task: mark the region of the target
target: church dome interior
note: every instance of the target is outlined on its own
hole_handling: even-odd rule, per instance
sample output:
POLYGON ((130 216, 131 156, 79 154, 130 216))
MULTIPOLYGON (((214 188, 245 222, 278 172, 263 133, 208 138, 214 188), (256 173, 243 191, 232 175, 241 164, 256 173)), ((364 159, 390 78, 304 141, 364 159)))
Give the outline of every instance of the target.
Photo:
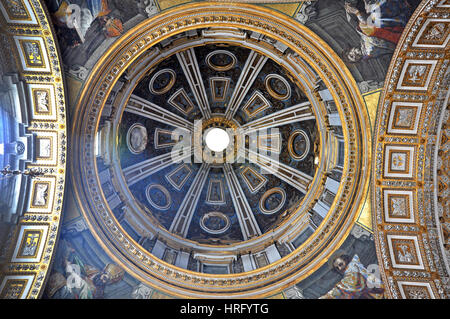
POLYGON ((195 1, 181 0, 0 0, 0 188, 0 299, 177 299, 181 298, 242 299, 447 299, 450 293, 449 278, 450 271, 448 181, 450 1, 442 0, 195 1))

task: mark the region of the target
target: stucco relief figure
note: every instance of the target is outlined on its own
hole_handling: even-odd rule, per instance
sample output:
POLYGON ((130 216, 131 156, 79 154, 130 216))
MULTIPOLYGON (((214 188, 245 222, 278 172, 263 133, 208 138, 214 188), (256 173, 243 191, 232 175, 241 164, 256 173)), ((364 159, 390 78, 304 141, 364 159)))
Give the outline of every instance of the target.
POLYGON ((406 0, 365 0, 357 2, 353 1, 345 2, 345 8, 349 22, 354 25, 361 38, 361 45, 358 47, 353 47, 345 53, 345 57, 350 62, 357 62, 364 59, 373 58, 393 53, 408 20, 412 13, 412 9, 406 0), (358 5, 363 5, 365 9, 359 9, 358 5))
POLYGON ((406 202, 404 198, 392 198, 392 215, 395 216, 405 216, 406 214, 406 202))
POLYGON ((427 68, 425 65, 412 65, 408 70, 409 78, 408 76, 408 81, 415 83, 419 82, 423 80, 423 77, 427 68))
POLYGON ((36 98, 37 108, 38 112, 49 112, 49 104, 48 93, 45 91, 36 91, 36 98))
POLYGON ((305 299, 301 290, 301 289, 294 285, 294 286, 284 290, 284 294, 286 299, 305 299))
POLYGON ((40 238, 40 234, 36 233, 28 233, 27 236, 26 241, 21 253, 21 256, 34 256, 38 247, 39 240, 40 238))
POLYGON ((419 288, 413 289, 415 288, 409 288, 408 290, 407 288, 408 299, 429 299, 429 297, 425 290, 422 289, 424 288, 419 288))
POLYGON ((373 273, 368 271, 368 269, 361 263, 358 255, 354 255, 353 258, 344 254, 337 254, 332 260, 332 265, 335 270, 344 275, 341 281, 337 283, 333 289, 319 299, 380 299, 384 298, 384 286, 381 280, 373 273))
POLYGON ((105 299, 104 292, 106 286, 121 281, 124 275, 124 270, 114 264, 107 264, 102 270, 90 265, 84 263, 73 247, 66 240, 61 240, 60 247, 60 251, 62 251, 55 261, 53 272, 50 277, 46 289, 48 297, 58 299, 105 299))
POLYGON ((150 17, 158 13, 158 8, 154 0, 139 0, 138 4, 137 5, 140 10, 146 13, 147 16, 150 17))
POLYGON ((397 255, 399 262, 404 263, 412 263, 414 260, 414 256, 411 254, 409 246, 405 245, 400 245, 399 248, 401 250, 397 251, 397 255))
POLYGON ((437 40, 441 39, 444 35, 445 33, 446 25, 443 23, 438 23, 432 27, 425 36, 426 39, 429 40, 437 40))
POLYGON ((48 194, 48 184, 46 183, 37 183, 35 187, 35 193, 33 199, 33 205, 36 206, 45 206, 47 202, 48 194))

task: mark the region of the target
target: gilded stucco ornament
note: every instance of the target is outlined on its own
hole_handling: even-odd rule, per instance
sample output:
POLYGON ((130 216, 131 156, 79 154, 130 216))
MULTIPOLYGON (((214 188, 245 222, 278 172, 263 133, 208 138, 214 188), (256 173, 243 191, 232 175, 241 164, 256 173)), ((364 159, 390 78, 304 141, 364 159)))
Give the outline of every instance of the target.
MULTIPOLYGON (((17 107, 22 107, 22 114, 28 114, 28 118, 22 117, 21 122, 26 128, 27 133, 35 135, 35 158, 28 163, 26 168, 28 171, 37 170, 43 173, 31 179, 29 187, 23 190, 30 199, 24 206, 22 211, 16 213, 20 216, 13 228, 13 233, 8 244, 5 262, 0 271, 0 298, 23 299, 35 299, 41 297, 54 252, 60 226, 64 195, 67 152, 66 107, 64 84, 59 51, 51 21, 44 5, 38 0, 2 1, 0 3, 0 23, 2 30, 2 42, 0 50, 2 69, 19 75, 29 99, 23 99, 17 107), (14 62, 8 65, 9 60, 14 62)), ((29 146, 22 143, 18 145, 17 153, 21 155, 29 146)), ((20 120, 16 114, 16 121, 20 120)))
POLYGON ((372 193, 373 221, 378 258, 388 297, 410 299, 449 298, 448 282, 449 278, 447 231, 448 215, 442 207, 442 192, 446 187, 442 180, 444 173, 440 159, 444 152, 446 142, 445 131, 448 127, 449 69, 449 32, 450 22, 449 15, 450 1, 422 1, 409 21, 395 52, 385 82, 384 92, 380 102, 374 136, 372 174, 372 193))

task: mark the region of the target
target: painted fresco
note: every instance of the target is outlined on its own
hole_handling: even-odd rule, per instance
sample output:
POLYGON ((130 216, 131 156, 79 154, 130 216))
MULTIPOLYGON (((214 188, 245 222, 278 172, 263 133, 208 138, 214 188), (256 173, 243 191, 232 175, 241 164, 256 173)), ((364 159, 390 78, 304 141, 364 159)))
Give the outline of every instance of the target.
POLYGON ((124 0, 50 0, 45 2, 51 14, 58 38, 63 57, 64 62, 69 64, 69 66, 84 66, 89 59, 98 53, 97 49, 109 46, 116 38, 135 25, 146 18, 155 14, 158 10, 156 4, 151 0, 144 0, 138 1, 124 0))
POLYGON ((372 89, 378 88, 384 80, 392 55, 409 18, 420 1, 412 0, 392 0, 388 1, 382 0, 319 0, 300 9, 296 17, 315 32, 333 48, 346 63, 357 82, 367 82, 372 85, 372 89))
POLYGON ((98 299, 121 298, 132 298, 132 293, 135 288, 139 286, 139 282, 124 272, 124 270, 110 259, 103 251, 89 231, 81 218, 77 219, 66 225, 59 241, 57 251, 50 276, 44 293, 43 298, 64 299, 98 299))
POLYGON ((348 237, 341 246, 322 267, 309 277, 293 287, 298 295, 297 298, 301 298, 310 299, 314 298, 327 299, 380 299, 384 297, 384 284, 380 277, 373 238, 371 232, 365 230, 360 226, 356 225, 348 237))

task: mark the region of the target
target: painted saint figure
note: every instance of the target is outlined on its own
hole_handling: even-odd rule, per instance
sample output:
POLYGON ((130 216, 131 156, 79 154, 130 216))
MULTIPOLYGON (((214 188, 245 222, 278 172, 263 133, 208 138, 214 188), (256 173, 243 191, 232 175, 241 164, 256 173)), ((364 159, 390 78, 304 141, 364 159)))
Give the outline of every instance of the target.
POLYGON ((407 22, 412 13, 412 9, 406 0, 364 0, 364 11, 357 8, 354 2, 345 2, 345 8, 349 22, 355 26, 356 30, 361 35, 361 45, 358 47, 353 47, 345 53, 347 59, 351 62, 357 62, 363 59, 378 57, 387 54, 392 54, 407 22))
POLYGON ((105 287, 121 281, 124 275, 124 270, 114 264, 107 264, 102 270, 84 263, 73 247, 66 241, 63 238, 60 242, 60 250, 56 257, 54 268, 46 288, 46 292, 48 297, 56 299, 103 299, 105 287))
POLYGON ((360 261, 359 256, 355 254, 352 259, 347 255, 336 255, 332 261, 332 265, 335 270, 344 275, 341 281, 337 283, 333 289, 319 299, 382 299, 384 296, 384 286, 381 280, 372 273, 368 271, 364 265, 360 261))

